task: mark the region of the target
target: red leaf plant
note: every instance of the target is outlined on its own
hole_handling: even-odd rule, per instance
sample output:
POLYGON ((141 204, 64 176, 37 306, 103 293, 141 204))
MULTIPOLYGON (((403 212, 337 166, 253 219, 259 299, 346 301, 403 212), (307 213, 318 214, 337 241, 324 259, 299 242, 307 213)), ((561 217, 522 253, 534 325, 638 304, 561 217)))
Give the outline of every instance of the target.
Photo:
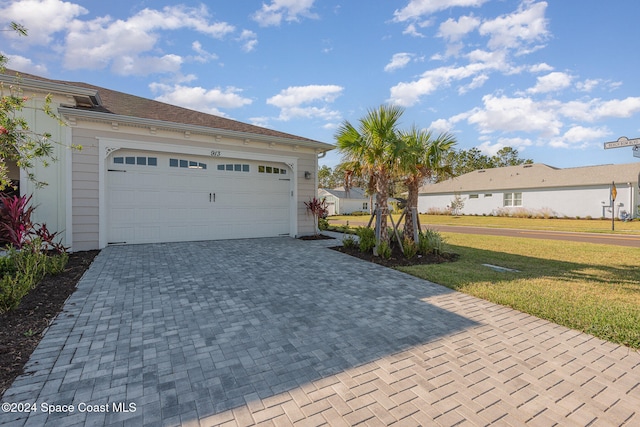
POLYGON ((35 238, 39 239, 46 249, 51 249, 59 253, 66 252, 66 248, 59 242, 55 241, 59 234, 58 232, 52 233, 48 230, 46 224, 36 224, 32 222, 31 216, 36 207, 30 205, 32 196, 9 196, 0 194, 0 246, 8 244, 18 249, 22 249, 27 244, 31 243, 35 238))
POLYGON ((318 223, 318 218, 322 217, 323 219, 328 213, 328 207, 327 203, 325 199, 320 200, 314 197, 308 201, 310 202, 303 202, 307 208, 309 212, 310 211, 314 217, 314 233, 316 236, 319 234, 318 223))

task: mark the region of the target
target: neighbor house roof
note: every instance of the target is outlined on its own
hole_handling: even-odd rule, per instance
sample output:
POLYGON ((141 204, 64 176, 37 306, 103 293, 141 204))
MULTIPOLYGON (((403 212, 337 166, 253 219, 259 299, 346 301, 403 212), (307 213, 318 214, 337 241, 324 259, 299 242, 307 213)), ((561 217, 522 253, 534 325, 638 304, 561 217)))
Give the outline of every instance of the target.
POLYGON ((624 183, 631 182, 637 182, 640 171, 640 162, 627 164, 591 166, 561 169, 539 163, 515 166, 477 170, 439 183, 423 185, 420 189, 420 194, 430 194, 464 192, 476 192, 502 190, 584 186, 605 185, 614 182, 624 183))
POLYGON ((361 188, 354 187, 345 192, 345 187, 338 187, 334 189, 327 189, 325 188, 321 189, 324 193, 329 194, 337 198, 343 199, 368 199, 368 195, 365 195, 365 191, 361 188))
POLYGON ((5 69, 4 75, 0 72, 0 81, 14 82, 17 74, 19 84, 24 87, 38 87, 46 91, 74 96, 75 100, 74 105, 65 106, 60 109, 62 113, 98 118, 107 115, 110 120, 127 119, 140 119, 149 122, 162 122, 183 125, 197 129, 219 130, 223 134, 230 132, 239 137, 254 135, 280 140, 286 140, 293 144, 313 147, 321 151, 333 150, 334 146, 319 141, 266 128, 153 100, 101 87, 81 82, 72 82, 47 79, 42 77, 5 69))

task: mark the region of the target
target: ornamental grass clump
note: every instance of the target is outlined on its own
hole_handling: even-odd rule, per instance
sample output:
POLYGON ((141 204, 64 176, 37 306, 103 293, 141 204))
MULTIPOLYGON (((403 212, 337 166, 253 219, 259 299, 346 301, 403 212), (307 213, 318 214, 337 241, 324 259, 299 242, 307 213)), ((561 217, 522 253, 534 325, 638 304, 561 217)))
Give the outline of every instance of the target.
POLYGON ((428 229, 419 233, 419 242, 418 244, 419 252, 424 255, 432 253, 438 255, 444 253, 446 246, 444 238, 442 236, 437 230, 428 229))
POLYGON ((57 274, 62 272, 68 260, 68 256, 66 252, 50 255, 40 250, 42 243, 39 239, 34 239, 18 250, 13 247, 9 247, 6 255, 0 258, 0 314, 17 307, 24 296, 38 284, 46 274, 57 274))

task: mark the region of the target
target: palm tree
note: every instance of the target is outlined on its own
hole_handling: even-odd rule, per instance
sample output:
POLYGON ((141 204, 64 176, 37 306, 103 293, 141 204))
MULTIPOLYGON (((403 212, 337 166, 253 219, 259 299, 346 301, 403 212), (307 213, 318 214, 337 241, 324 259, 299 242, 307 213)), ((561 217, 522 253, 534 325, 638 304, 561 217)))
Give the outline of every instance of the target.
POLYGON ((367 114, 360 120, 357 128, 348 121, 343 122, 335 134, 338 150, 343 154, 344 162, 353 166, 353 171, 367 180, 371 187, 375 186, 376 194, 376 204, 380 214, 380 228, 379 232, 380 240, 388 243, 387 219, 389 214, 388 208, 389 184, 397 162, 404 150, 404 144, 398 133, 397 124, 404 111, 401 107, 386 105, 382 105, 375 109, 368 110, 367 114))
MULTIPOLYGON (((409 132, 401 132, 401 136, 407 148, 398 165, 399 173, 404 177, 404 181, 408 189, 407 208, 415 208, 417 213, 419 188, 425 180, 450 173, 448 165, 444 164, 445 157, 456 143, 456 139, 451 133, 442 133, 434 139, 432 131, 418 128, 414 125, 409 132)), ((413 240, 415 232, 411 215, 407 215, 405 219, 404 232, 404 237, 413 240)))

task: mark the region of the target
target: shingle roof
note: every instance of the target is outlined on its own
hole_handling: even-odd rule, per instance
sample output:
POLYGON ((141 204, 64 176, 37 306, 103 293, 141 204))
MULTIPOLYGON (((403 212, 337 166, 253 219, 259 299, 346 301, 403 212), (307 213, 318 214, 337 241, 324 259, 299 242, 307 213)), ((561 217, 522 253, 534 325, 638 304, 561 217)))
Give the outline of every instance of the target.
POLYGON ((350 191, 345 191, 344 187, 337 187, 339 188, 331 189, 323 188, 321 190, 338 198, 351 199, 368 199, 368 196, 365 195, 365 191, 363 189, 355 187, 348 190, 350 191))
POLYGON ((185 108, 141 97, 85 83, 81 82, 73 82, 47 79, 39 76, 22 73, 6 69, 5 74, 9 76, 19 74, 22 85, 27 86, 29 80, 52 83, 68 87, 71 92, 75 87, 97 91, 99 104, 92 107, 74 107, 79 111, 88 111, 144 119, 155 120, 186 125, 191 125, 236 132, 248 133, 303 142, 326 145, 325 150, 333 147, 325 143, 307 138, 253 125, 230 119, 185 108))
POLYGON ((420 189, 420 194, 429 194, 501 190, 565 187, 604 185, 614 182, 637 182, 640 171, 640 162, 625 164, 591 166, 561 169, 539 163, 533 164, 478 170, 439 183, 423 185, 420 189))

